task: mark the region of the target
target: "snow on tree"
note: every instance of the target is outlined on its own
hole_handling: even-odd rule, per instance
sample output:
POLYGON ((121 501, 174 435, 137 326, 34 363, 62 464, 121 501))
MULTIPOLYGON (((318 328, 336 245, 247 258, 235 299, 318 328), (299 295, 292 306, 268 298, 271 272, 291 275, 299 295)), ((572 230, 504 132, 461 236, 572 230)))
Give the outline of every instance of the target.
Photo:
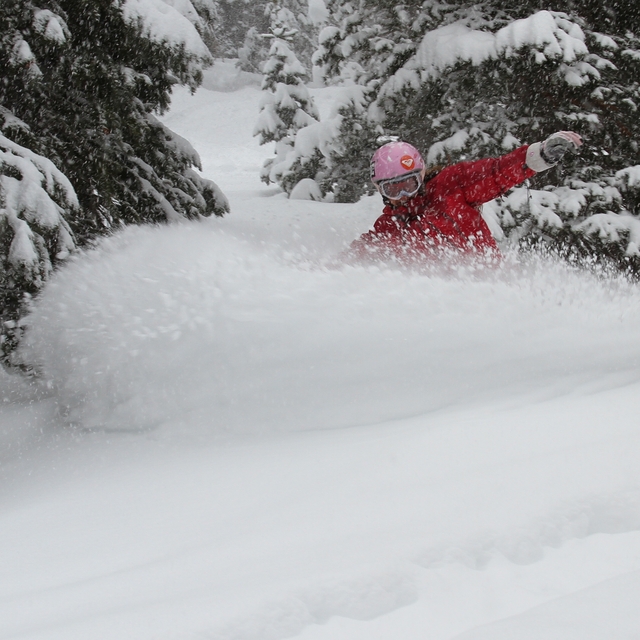
MULTIPOLYGON (((640 260, 635 260, 636 242, 629 216, 638 216, 638 186, 624 171, 638 164, 640 41, 628 28, 639 27, 637 11, 627 0, 609 8, 586 0, 561 2, 558 11, 539 10, 538 2, 495 1, 452 5, 436 0, 405 3, 333 0, 328 6, 334 23, 322 30, 315 62, 322 66, 328 82, 361 86, 365 103, 341 124, 340 132, 328 143, 331 172, 336 176, 353 170, 359 155, 369 157, 380 134, 395 134, 420 147, 432 165, 503 153, 520 144, 540 140, 559 128, 579 131, 588 142, 582 155, 532 181, 532 189, 516 190, 501 203, 486 209, 495 229, 515 242, 547 242, 575 255, 606 255, 622 266, 639 270, 640 260)), ((366 190, 366 162, 361 162, 351 190, 341 191, 337 181, 331 186, 340 198, 355 199, 366 190)))
POLYGON ((317 45, 317 36, 319 28, 326 21, 328 13, 323 0, 261 0, 254 2, 247 0, 207 0, 216 4, 216 22, 214 28, 214 41, 211 49, 217 57, 239 58, 240 66, 243 70, 262 72, 262 65, 267 59, 268 48, 264 48, 265 40, 261 35, 266 33, 277 22, 296 32, 291 35, 290 45, 307 70, 311 69, 311 57, 317 45))
MULTIPOLYGON (((76 247, 75 238, 65 218, 70 217, 78 210, 79 205, 75 191, 66 176, 59 171, 51 161, 14 142, 0 132, 0 305, 4 329, 0 338, 2 351, 9 352, 15 347, 20 333, 19 324, 21 313, 27 310, 30 299, 44 284, 56 263, 66 258, 76 247)), ((26 125, 0 106, 0 131, 10 133, 16 129, 26 129, 26 125)))
POLYGON ((312 57, 317 47, 318 32, 328 17, 328 13, 323 0, 276 0, 267 3, 266 7, 271 33, 278 31, 287 34, 286 39, 291 49, 293 49, 309 76, 311 75, 312 57))
POLYGON ((260 31, 255 27, 250 27, 246 33, 244 41, 241 47, 237 50, 238 60, 237 67, 243 71, 262 74, 264 64, 268 57, 269 48, 268 41, 260 31))
MULTIPOLYGON (((206 21, 207 31, 202 36, 215 58, 235 58, 240 57, 240 49, 246 47, 246 39, 248 32, 252 29, 258 33, 263 33, 268 29, 269 23, 267 7, 267 0, 261 0, 257 2, 249 0, 197 0, 193 2, 198 14, 206 21)), ((243 69, 249 71, 253 69, 243 69)))
POLYGON ((305 168, 295 165, 296 159, 293 153, 294 141, 299 131, 318 122, 319 114, 304 82, 306 71, 290 47, 288 41, 296 33, 276 17, 272 30, 269 57, 264 67, 264 74, 262 86, 263 91, 258 119, 254 128, 254 135, 259 137, 260 144, 275 142, 276 157, 266 161, 261 172, 261 179, 267 183, 279 183, 288 194, 300 179, 315 177, 315 171, 310 169, 312 162, 307 161, 311 175, 305 175, 305 168))
POLYGON ((314 123, 300 130, 296 134, 293 146, 287 156, 287 165, 293 182, 301 178, 312 178, 317 184, 324 199, 336 202, 353 202, 365 191, 373 189, 369 179, 369 159, 374 147, 362 151, 362 146, 377 136, 365 117, 367 103, 366 92, 362 86, 354 85, 342 88, 336 93, 333 106, 328 117, 321 122, 314 123))
POLYGON ((0 243, 3 248, 2 260, 11 267, 4 281, 2 321, 14 323, 23 294, 37 291, 60 255, 71 248, 71 237, 80 247, 124 224, 164 221, 224 214, 229 205, 217 186, 194 171, 201 162, 191 145, 161 124, 153 114, 168 108, 172 86, 179 82, 195 88, 202 79, 202 68, 213 61, 198 29, 203 29, 202 19, 189 0, 97 0, 89 4, 76 0, 47 1, 38 5, 30 0, 4 0, 0 5, 0 97, 2 128, 0 175, 2 179, 3 216, 0 243), (61 234, 68 238, 59 245, 61 234))
POLYGON ((192 23, 211 54, 216 58, 220 48, 221 40, 221 25, 222 21, 219 0, 191 0, 191 2, 182 4, 174 2, 170 3, 172 7, 178 11, 192 23))

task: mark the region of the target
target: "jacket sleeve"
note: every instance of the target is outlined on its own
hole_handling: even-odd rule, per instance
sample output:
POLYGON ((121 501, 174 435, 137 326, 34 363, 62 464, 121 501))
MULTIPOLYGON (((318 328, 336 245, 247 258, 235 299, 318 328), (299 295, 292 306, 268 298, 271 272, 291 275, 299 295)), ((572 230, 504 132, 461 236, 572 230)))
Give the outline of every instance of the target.
POLYGON ((471 206, 478 206, 504 194, 513 187, 521 183, 537 173, 526 165, 528 146, 523 146, 503 156, 496 158, 488 158, 476 161, 458 163, 442 170, 434 179, 438 181, 438 191, 443 194, 462 191, 465 199, 471 206))

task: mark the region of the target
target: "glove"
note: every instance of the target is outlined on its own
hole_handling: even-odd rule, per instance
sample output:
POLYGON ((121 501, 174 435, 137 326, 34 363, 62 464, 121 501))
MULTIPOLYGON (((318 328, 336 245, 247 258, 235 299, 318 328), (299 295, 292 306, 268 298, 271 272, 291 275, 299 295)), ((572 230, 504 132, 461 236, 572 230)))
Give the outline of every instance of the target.
POLYGON ((540 153, 543 160, 550 165, 554 165, 561 161, 568 150, 576 154, 583 141, 579 135, 571 131, 560 131, 549 136, 541 145, 540 153))
POLYGON ((574 132, 570 131, 560 131, 549 136, 545 141, 532 144, 528 148, 526 162, 527 166, 537 172, 543 171, 552 167, 561 161, 567 151, 571 151, 575 154, 582 144, 581 136, 574 132))

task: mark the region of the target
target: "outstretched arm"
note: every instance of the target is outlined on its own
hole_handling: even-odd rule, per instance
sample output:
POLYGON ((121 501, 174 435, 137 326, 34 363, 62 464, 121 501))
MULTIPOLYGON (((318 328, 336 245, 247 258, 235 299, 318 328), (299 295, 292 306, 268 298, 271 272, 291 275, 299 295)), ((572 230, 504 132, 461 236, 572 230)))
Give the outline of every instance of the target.
POLYGON ((451 193, 460 190, 469 204, 475 207, 502 195, 512 188, 538 172, 551 168, 561 160, 565 152, 569 150, 576 151, 582 143, 579 135, 572 132, 557 132, 544 141, 521 147, 501 157, 461 163, 446 168, 435 177, 442 193, 451 193))
POLYGON ((467 203, 475 207, 496 198, 535 174, 535 170, 529 167, 526 163, 528 146, 523 146, 508 154, 497 158, 488 158, 475 161, 458 163, 442 170, 434 180, 438 180, 438 191, 445 194, 449 193, 462 192, 467 203))

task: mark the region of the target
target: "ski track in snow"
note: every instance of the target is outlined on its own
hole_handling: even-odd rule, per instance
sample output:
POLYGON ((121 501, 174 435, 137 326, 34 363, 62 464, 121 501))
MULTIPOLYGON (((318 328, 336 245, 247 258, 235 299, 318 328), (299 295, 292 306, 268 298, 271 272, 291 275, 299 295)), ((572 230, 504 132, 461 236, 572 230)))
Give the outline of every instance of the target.
MULTIPOLYGON (((259 149, 246 131, 257 115, 258 91, 224 70, 221 81, 210 75, 199 93, 178 92, 164 122, 192 141, 203 157, 203 168, 229 195, 233 213, 225 218, 169 227, 128 229, 58 272, 36 305, 23 355, 38 365, 47 385, 37 391, 2 373, 0 527, 0 587, 0 639, 203 638, 223 640, 447 638, 602 639, 640 631, 633 604, 640 589, 639 359, 640 297, 637 287, 537 259, 514 260, 498 271, 421 273, 388 266, 342 266, 335 258, 376 217, 380 204, 374 197, 349 206, 289 200, 258 182, 257 171, 270 149, 259 149)), ((314 90, 324 110, 330 90, 314 90)))

